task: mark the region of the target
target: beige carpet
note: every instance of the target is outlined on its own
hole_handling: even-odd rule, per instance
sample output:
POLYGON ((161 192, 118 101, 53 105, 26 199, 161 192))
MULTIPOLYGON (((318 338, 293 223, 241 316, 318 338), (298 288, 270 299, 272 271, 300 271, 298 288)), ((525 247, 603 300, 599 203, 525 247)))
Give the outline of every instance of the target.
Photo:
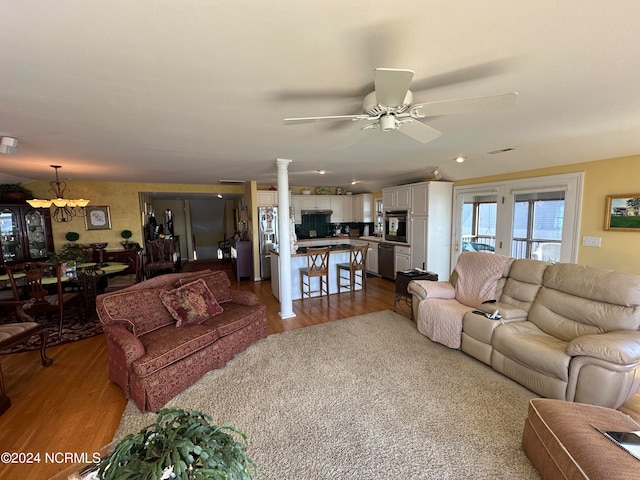
MULTIPOLYGON (((535 479, 539 478, 521 449, 521 434, 529 400, 534 394, 464 354, 433 343, 419 333, 411 321, 389 310, 268 336, 234 359, 223 369, 211 372, 197 383, 169 402, 167 406, 207 412, 212 415, 215 423, 231 423, 247 433, 251 444, 249 452, 260 469, 259 479, 288 480, 314 479, 535 479)), ((140 429, 154 418, 153 412, 142 415, 130 401, 114 440, 140 429)))

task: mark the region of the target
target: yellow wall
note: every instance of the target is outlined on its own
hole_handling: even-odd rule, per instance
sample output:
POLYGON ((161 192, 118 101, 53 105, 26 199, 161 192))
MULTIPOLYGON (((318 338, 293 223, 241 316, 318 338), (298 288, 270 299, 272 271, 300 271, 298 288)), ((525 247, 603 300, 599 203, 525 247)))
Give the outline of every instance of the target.
MULTIPOLYGON (((75 231, 81 235, 77 243, 87 244, 97 242, 109 242, 107 249, 118 249, 123 239, 119 236, 122 230, 127 229, 133 231, 133 236, 130 241, 143 244, 142 229, 143 216, 139 200, 139 192, 181 192, 214 194, 223 193, 244 194, 244 186, 226 185, 197 185, 142 183, 121 183, 69 181, 65 194, 65 198, 84 198, 90 200, 89 206, 109 206, 110 210, 112 229, 86 231, 84 217, 75 217, 71 222, 65 223, 52 222, 53 237, 56 251, 68 242, 65 238, 66 232, 75 231)), ((48 181, 36 181, 24 185, 34 193, 37 198, 51 198, 48 181)))
POLYGON ((478 178, 456 182, 456 186, 558 174, 584 172, 584 182, 578 256, 578 263, 632 273, 640 275, 640 252, 638 248, 640 240, 640 232, 616 231, 605 231, 606 196, 617 194, 640 194, 640 155, 603 160, 528 171, 511 174, 478 178), (581 246, 582 236, 601 237, 601 248, 581 246))
MULTIPOLYGON (((640 155, 628 157, 610 159, 473 179, 455 182, 456 186, 575 172, 584 172, 584 185, 580 232, 580 242, 583 236, 602 237, 602 248, 579 246, 578 263, 640 274, 640 256, 637 246, 640 241, 640 232, 604 231, 606 196, 616 194, 640 194, 640 155)), ((70 181, 66 198, 89 198, 94 206, 109 205, 112 218, 112 229, 105 231, 85 231, 84 218, 76 218, 69 224, 53 224, 54 241, 57 250, 66 243, 65 234, 71 230, 80 233, 79 243, 109 242, 109 248, 117 248, 121 242, 120 233, 123 229, 129 229, 135 234, 131 240, 142 243, 141 225, 142 217, 137 192, 239 193, 244 195, 251 221, 256 202, 255 191, 257 187, 254 181, 244 186, 130 183, 83 182, 70 181)), ((39 198, 48 198, 50 194, 48 181, 37 181, 25 185, 39 198)), ((249 227, 255 234, 257 228, 252 220, 249 227)), ((375 192, 374 198, 379 196, 381 192, 375 192)), ((255 244, 254 255, 258 254, 255 244)))

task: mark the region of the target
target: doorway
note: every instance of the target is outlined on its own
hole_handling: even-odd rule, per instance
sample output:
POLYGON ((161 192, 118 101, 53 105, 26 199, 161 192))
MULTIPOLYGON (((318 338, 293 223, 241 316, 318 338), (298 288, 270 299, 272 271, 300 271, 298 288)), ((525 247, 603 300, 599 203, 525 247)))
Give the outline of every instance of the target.
POLYGON ((241 194, 225 194, 221 195, 213 194, 142 192, 140 196, 143 214, 142 225, 147 225, 152 215, 164 233, 167 228, 165 211, 170 210, 172 215, 174 235, 180 237, 180 249, 183 261, 206 260, 218 259, 219 242, 234 236, 236 223, 234 213, 243 197, 241 194))

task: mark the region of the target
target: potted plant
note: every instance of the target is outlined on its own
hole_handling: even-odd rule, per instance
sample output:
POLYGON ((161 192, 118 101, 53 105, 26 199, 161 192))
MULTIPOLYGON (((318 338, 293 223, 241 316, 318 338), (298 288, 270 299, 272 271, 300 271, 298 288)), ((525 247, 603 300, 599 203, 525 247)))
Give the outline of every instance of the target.
POLYGON ((34 194, 20 183, 14 184, 0 184, 0 197, 4 199, 13 200, 22 200, 31 199, 35 198, 34 194))
POLYGON ((250 480, 255 473, 256 469, 254 462, 246 456, 247 438, 243 432, 228 424, 217 426, 210 424, 211 419, 209 415, 197 411, 189 412, 179 409, 161 409, 157 415, 156 421, 134 434, 128 435, 114 447, 113 452, 104 457, 97 466, 97 478, 107 480, 124 478, 133 480, 178 478, 179 479, 211 479, 250 480))
POLYGON ((60 250, 56 253, 50 256, 49 261, 55 262, 59 262, 65 264, 69 264, 82 263, 90 261, 90 254, 82 249, 78 245, 71 243, 62 246, 60 250))
POLYGON ((128 241, 132 236, 133 235, 131 231, 127 229, 123 230, 122 230, 120 234, 124 241, 122 242, 121 243, 125 249, 129 249, 131 244, 132 243, 128 241))
POLYGON ((74 243, 80 238, 80 235, 76 232, 67 232, 65 236, 65 237, 69 242, 74 243))

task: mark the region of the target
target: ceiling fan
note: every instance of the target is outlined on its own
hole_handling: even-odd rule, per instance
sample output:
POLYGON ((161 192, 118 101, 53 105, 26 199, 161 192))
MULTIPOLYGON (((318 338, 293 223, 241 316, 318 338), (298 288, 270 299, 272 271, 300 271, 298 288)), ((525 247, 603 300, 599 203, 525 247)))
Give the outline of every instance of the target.
POLYGON ((374 72, 374 91, 365 96, 363 103, 363 114, 292 118, 283 119, 285 125, 331 121, 352 120, 352 121, 363 120, 370 122, 360 130, 378 129, 385 132, 396 130, 424 144, 434 140, 440 136, 441 132, 417 120, 428 117, 488 109, 498 109, 512 107, 518 94, 514 92, 495 95, 473 97, 417 104, 413 104, 413 93, 408 89, 415 72, 404 69, 377 68, 374 72))

